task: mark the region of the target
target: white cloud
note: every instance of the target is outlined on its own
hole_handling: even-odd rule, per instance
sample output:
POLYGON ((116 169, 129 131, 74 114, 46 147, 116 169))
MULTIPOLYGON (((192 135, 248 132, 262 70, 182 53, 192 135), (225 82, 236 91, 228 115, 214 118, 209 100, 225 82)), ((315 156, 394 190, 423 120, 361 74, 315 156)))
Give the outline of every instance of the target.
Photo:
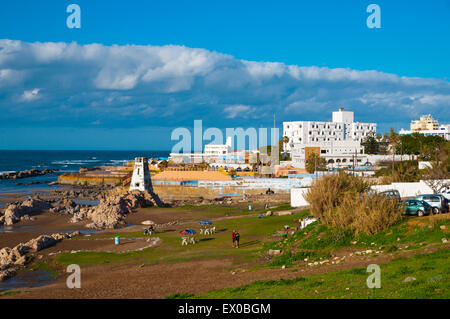
POLYGON ((255 109, 249 106, 245 105, 233 105, 225 108, 224 111, 226 115, 226 118, 233 119, 237 117, 243 118, 247 118, 249 115, 249 113, 251 113, 255 111, 255 109))
POLYGON ((193 119, 210 120, 211 125, 228 125, 222 119, 237 125, 260 125, 260 120, 253 120, 250 124, 248 119, 271 119, 275 112, 278 120, 328 119, 331 112, 340 106, 353 110, 357 119, 367 121, 406 123, 418 114, 431 112, 443 122, 450 121, 450 83, 444 80, 413 77, 403 77, 373 70, 361 71, 346 68, 306 67, 273 62, 255 62, 236 59, 232 56, 206 50, 173 45, 161 46, 118 45, 106 46, 99 44, 80 45, 76 43, 32 43, 10 40, 0 40, 0 110, 2 114, 2 125, 38 121, 56 122, 74 126, 92 123, 98 120, 101 125, 119 126, 168 125, 191 125, 193 119), (18 102, 22 103, 13 108, 9 107, 18 102))
POLYGON ((40 97, 39 95, 40 89, 34 88, 36 89, 29 90, 24 91, 20 98, 21 101, 30 102, 39 99, 40 97))

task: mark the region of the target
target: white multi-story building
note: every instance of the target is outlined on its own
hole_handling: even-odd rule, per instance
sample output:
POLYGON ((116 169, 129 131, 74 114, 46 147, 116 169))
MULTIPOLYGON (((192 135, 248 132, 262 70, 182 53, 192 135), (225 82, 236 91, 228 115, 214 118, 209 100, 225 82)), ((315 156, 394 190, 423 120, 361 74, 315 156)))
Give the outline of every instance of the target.
POLYGON ((299 168, 305 168, 306 166, 307 148, 314 148, 318 150, 321 158, 325 159, 328 168, 338 168, 356 166, 366 164, 367 160, 367 156, 364 152, 364 150, 359 141, 349 140, 342 141, 328 141, 314 142, 306 144, 295 143, 291 151, 292 163, 293 166, 299 168))
POLYGON ((205 145, 204 152, 204 156, 209 157, 217 157, 226 155, 230 153, 231 153, 232 139, 231 137, 227 137, 227 141, 226 144, 211 144, 205 145))
POLYGON ((227 140, 226 144, 209 144, 205 145, 203 154, 199 152, 193 153, 170 153, 169 161, 176 163, 199 163, 203 162, 214 163, 222 159, 227 157, 232 154, 232 138, 227 136, 227 140))
POLYGON ((285 136, 289 139, 288 143, 284 143, 284 150, 290 153, 295 144, 308 144, 322 142, 344 141, 351 140, 361 142, 371 132, 376 133, 376 124, 372 123, 354 122, 354 113, 340 108, 339 111, 333 112, 332 117, 332 121, 328 122, 306 121, 301 121, 283 122, 283 136, 285 136))
POLYGON ((442 124, 444 125, 440 125, 438 129, 430 130, 407 130, 401 129, 399 132, 400 135, 407 135, 415 133, 418 133, 426 135, 431 135, 440 136, 446 140, 450 140, 450 124, 442 124))

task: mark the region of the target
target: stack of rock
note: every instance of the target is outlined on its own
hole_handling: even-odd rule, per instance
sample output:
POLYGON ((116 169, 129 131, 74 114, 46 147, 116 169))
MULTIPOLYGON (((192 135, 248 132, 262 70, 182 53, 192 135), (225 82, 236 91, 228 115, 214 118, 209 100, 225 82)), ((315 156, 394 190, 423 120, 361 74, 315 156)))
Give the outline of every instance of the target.
POLYGON ((100 202, 98 206, 81 208, 80 211, 71 218, 71 222, 75 223, 85 219, 89 219, 93 222, 85 226, 91 228, 101 229, 108 228, 114 228, 125 224, 124 217, 135 209, 142 207, 155 205, 155 202, 150 193, 138 191, 125 191, 119 188, 105 192, 100 198, 100 202))
POLYGON ((21 220, 21 218, 32 213, 36 211, 43 210, 51 208, 51 205, 46 201, 41 200, 37 199, 30 199, 20 203, 9 204, 6 208, 4 212, 0 217, 0 225, 4 224, 9 226, 14 224, 21 220))
POLYGON ((13 248, 6 247, 0 250, 0 282, 5 280, 15 275, 15 274, 19 268, 24 266, 27 263, 28 259, 26 254, 30 252, 36 252, 46 248, 54 245, 63 239, 72 237, 68 234, 55 233, 51 235, 42 235, 25 243, 20 243, 13 248))

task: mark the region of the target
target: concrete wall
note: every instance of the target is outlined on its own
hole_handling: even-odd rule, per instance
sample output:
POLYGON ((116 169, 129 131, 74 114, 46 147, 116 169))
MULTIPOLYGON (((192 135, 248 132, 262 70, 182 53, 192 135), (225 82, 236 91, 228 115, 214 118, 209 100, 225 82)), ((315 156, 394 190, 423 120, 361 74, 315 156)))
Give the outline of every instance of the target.
MULTIPOLYGON (((163 186, 153 185, 154 192, 158 194, 162 199, 174 199, 178 200, 187 199, 195 197, 202 197, 206 199, 213 199, 218 197, 229 196, 238 197, 242 198, 243 194, 250 195, 256 195, 265 194, 265 190, 261 189, 245 189, 233 187, 214 188, 196 187, 172 186, 163 186)), ((275 191, 276 194, 289 194, 289 191, 275 191)))
POLYGON ((402 198, 406 197, 414 197, 421 194, 433 194, 433 190, 423 181, 413 183, 393 183, 389 185, 378 185, 372 186, 372 189, 381 192, 387 190, 393 189, 398 190, 402 198))
POLYGON ((309 203, 304 199, 304 195, 308 190, 310 188, 292 188, 291 191, 291 206, 294 207, 298 207, 309 206, 309 203))
MULTIPOLYGON (((387 185, 377 185, 370 187, 375 191, 380 192, 393 189, 398 190, 402 199, 414 197, 421 194, 433 194, 433 190, 423 181, 412 183, 394 183, 387 185)), ((309 188, 291 188, 291 206, 294 207, 308 206, 310 204, 304 199, 304 195, 309 188)))
POLYGON ((229 181, 198 181, 198 187, 211 188, 229 188, 244 189, 248 190, 252 189, 259 190, 266 190, 269 188, 274 191, 284 191, 289 192, 291 188, 297 186, 297 187, 302 186, 302 179, 292 178, 242 178, 229 181))

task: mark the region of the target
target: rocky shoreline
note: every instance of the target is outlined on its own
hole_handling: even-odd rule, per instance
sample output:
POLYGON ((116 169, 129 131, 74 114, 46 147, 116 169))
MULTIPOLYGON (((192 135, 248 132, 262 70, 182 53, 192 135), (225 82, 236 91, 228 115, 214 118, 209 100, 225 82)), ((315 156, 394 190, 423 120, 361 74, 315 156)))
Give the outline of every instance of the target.
POLYGON ((0 249, 0 282, 4 281, 14 276, 18 270, 22 268, 32 260, 32 256, 28 253, 36 252, 54 245, 64 239, 73 237, 72 235, 67 233, 62 234, 60 233, 56 233, 51 235, 42 235, 36 238, 30 240, 24 243, 20 243, 13 248, 7 247, 0 249))
POLYGON ((51 174, 58 171, 58 169, 47 169, 41 170, 35 169, 32 169, 28 170, 20 171, 16 172, 12 172, 0 174, 0 179, 19 179, 31 177, 41 176, 49 174, 51 174))

